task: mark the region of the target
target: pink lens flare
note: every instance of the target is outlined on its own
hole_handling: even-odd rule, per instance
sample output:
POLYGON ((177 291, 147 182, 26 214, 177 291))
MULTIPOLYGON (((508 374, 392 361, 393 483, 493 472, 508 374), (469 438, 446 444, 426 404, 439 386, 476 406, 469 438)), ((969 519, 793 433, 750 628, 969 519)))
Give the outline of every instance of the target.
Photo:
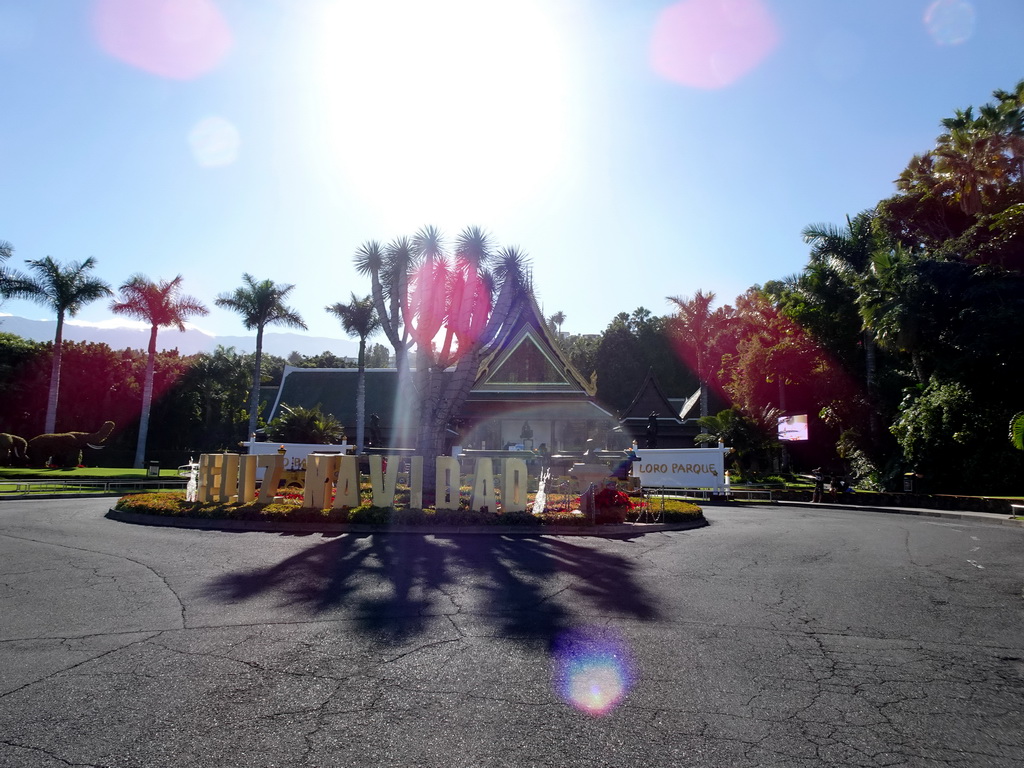
POLYGON ((967 41, 973 34, 975 23, 975 10, 972 4, 964 0, 935 0, 925 12, 924 23, 929 34, 938 45, 949 46, 958 45, 967 41))
POLYGON ((97 0, 93 14, 93 27, 97 42, 108 55, 146 72, 171 79, 191 80, 211 71, 221 63, 231 48, 233 39, 228 22, 212 0, 97 0))
POLYGON ((775 48, 779 41, 779 32, 772 15, 761 0, 683 0, 664 9, 657 19, 651 41, 650 54, 651 65, 655 72, 666 79, 680 84, 708 90, 722 88, 732 84, 755 69, 775 48))

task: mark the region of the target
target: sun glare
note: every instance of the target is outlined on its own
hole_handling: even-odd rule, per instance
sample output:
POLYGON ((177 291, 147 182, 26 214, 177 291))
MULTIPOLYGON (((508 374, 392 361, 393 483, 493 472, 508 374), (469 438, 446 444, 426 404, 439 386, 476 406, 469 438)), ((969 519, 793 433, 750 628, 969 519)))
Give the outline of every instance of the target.
POLYGON ((442 0, 426 3, 410 0, 371 3, 343 2, 323 7, 316 57, 318 76, 317 108, 325 114, 332 152, 346 187, 390 222, 487 221, 496 212, 523 200, 546 182, 564 157, 568 98, 564 44, 549 16, 532 0, 481 3, 474 0, 442 0))

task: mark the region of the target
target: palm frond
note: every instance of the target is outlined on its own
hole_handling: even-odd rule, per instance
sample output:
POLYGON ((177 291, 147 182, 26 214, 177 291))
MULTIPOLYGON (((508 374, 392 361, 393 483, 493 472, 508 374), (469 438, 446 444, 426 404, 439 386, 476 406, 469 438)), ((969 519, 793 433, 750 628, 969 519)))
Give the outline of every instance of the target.
POLYGON ((1011 418, 1009 425, 1009 438, 1014 447, 1019 450, 1024 450, 1024 412, 1019 412, 1011 418))

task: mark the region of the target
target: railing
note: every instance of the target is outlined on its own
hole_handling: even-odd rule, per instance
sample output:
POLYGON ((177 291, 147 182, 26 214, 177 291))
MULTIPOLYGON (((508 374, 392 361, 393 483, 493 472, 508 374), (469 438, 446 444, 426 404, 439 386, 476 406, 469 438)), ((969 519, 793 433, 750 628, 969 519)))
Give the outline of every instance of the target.
POLYGON ((187 478, 162 478, 140 477, 136 479, 115 478, 109 479, 82 479, 22 480, 16 479, 0 481, 0 498, 19 497, 42 494, 115 494, 146 490, 165 489, 183 489, 187 484, 187 478))
POLYGON ((705 488, 670 488, 644 487, 644 494, 648 497, 659 497, 692 500, 711 501, 727 499, 740 499, 748 501, 762 501, 771 502, 773 498, 771 489, 755 489, 729 488, 727 495, 718 490, 705 488))

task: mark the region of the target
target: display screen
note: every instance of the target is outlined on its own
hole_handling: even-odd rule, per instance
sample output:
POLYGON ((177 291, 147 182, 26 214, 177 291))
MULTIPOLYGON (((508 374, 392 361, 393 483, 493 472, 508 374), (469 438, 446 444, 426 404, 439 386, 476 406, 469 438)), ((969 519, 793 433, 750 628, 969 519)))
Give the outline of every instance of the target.
POLYGON ((782 441, 803 441, 808 440, 808 418, 806 414, 798 414, 778 418, 778 439, 782 441))

